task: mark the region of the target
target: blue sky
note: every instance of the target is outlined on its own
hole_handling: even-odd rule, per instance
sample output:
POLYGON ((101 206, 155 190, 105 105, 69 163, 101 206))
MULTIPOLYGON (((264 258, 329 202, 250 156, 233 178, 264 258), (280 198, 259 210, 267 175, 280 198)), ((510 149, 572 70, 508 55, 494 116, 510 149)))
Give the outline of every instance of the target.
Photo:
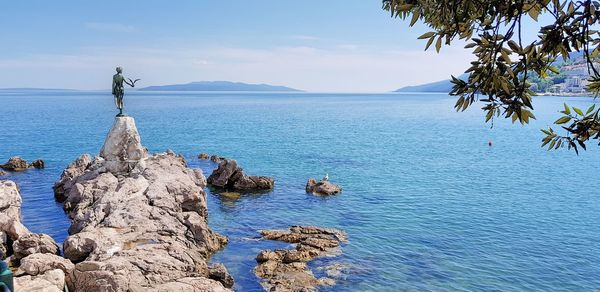
POLYGON ((83 0, 72 1, 21 0, 3 2, 0 6, 0 32, 3 44, 0 48, 0 87, 35 87, 89 89, 109 89, 111 76, 116 65, 124 66, 126 76, 142 79, 141 86, 180 83, 205 80, 224 80, 282 85, 318 92, 386 92, 403 86, 449 78, 449 74, 459 74, 466 69, 472 57, 459 43, 443 48, 439 55, 432 51, 423 52, 425 42, 415 39, 428 29, 420 24, 410 30, 406 22, 390 18, 388 13, 382 10, 380 0, 310 0, 296 1, 254 0, 206 1, 194 0, 167 1, 147 0, 143 1, 83 0))

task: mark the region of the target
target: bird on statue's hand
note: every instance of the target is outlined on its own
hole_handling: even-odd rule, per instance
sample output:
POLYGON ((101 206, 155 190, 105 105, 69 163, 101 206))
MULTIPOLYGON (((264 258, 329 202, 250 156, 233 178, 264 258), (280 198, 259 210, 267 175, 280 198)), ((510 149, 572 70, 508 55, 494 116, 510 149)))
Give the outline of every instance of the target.
POLYGON ((133 80, 129 78, 128 78, 130 82, 132 87, 135 87, 135 83, 140 80, 142 79, 137 79, 133 80))

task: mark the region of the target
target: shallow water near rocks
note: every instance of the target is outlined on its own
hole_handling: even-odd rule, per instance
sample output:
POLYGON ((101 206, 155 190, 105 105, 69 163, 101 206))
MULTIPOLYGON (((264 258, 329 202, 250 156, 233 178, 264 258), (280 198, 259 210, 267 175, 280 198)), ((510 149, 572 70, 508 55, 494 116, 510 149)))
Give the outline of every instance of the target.
MULTIPOLYGON (((310 264, 317 276, 326 276, 325 266, 341 265, 337 286, 323 287, 321 291, 387 291, 404 290, 435 291, 600 290, 600 193, 596 184, 600 153, 594 144, 578 156, 568 151, 549 152, 539 147, 542 134, 539 130, 558 118, 563 100, 586 109, 592 99, 577 97, 537 97, 534 101, 536 120, 524 127, 497 120, 492 130, 477 107, 461 114, 453 111, 455 99, 441 94, 317 94, 295 93, 148 93, 136 92, 126 96, 126 111, 135 118, 144 145, 152 152, 162 152, 169 148, 186 156, 190 167, 202 169, 207 177, 216 165, 210 161, 196 159, 197 154, 204 152, 236 159, 248 175, 268 175, 276 178, 275 189, 269 193, 221 197, 207 188, 210 227, 230 238, 230 244, 211 259, 225 264, 236 280, 236 291, 261 291, 259 281, 252 272, 258 251, 269 248, 287 248, 289 244, 259 240, 259 230, 306 224, 344 229, 349 237, 341 255, 319 258, 310 264), (342 194, 331 197, 318 197, 305 193, 304 186, 309 177, 320 178, 326 174, 343 188, 342 194)), ((108 93, 82 92, 1 92, 0 97, 0 163, 17 154, 29 161, 45 159, 46 169, 10 174, 2 179, 14 179, 21 187, 24 223, 33 231, 48 233, 61 243, 67 235, 68 219, 53 198, 52 186, 66 165, 83 153, 97 154, 116 114, 112 98, 108 93)))

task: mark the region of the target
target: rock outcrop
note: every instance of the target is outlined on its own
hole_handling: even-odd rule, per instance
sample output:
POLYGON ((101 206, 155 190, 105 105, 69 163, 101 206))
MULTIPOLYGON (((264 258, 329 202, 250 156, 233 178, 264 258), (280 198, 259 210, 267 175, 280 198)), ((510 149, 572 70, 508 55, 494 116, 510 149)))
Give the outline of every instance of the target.
POLYGON ((14 283, 15 291, 28 291, 51 292, 60 292, 64 291, 65 283, 65 276, 63 271, 59 269, 55 269, 46 272, 37 276, 26 275, 24 276, 14 278, 14 283))
POLYGON ((14 156, 9 159, 5 164, 1 165, 0 166, 3 169, 13 171, 21 171, 26 169, 29 168, 29 164, 23 159, 17 156, 14 156))
POLYGON ((229 273, 226 268, 223 264, 215 264, 209 268, 209 278, 220 282, 226 287, 228 288, 232 288, 234 284, 234 280, 233 278, 229 273))
POLYGON ((31 233, 19 237, 12 245, 15 259, 18 260, 29 256, 30 255, 41 253, 44 254, 46 253, 51 254, 59 254, 59 248, 55 241, 49 235, 45 234, 35 234, 31 233))
POLYGON ((320 256, 330 254, 342 244, 347 241, 346 234, 342 231, 336 229, 315 227, 311 226, 293 226, 288 230, 265 230, 260 232, 264 239, 283 241, 296 244, 295 249, 289 250, 280 249, 276 250, 265 250, 260 252, 256 258, 258 265, 255 269, 255 274, 265 280, 261 283, 266 291, 316 291, 317 286, 330 285, 335 285, 335 280, 331 278, 316 278, 307 265, 308 262, 320 256))
POLYGON ((16 270, 14 279, 15 291, 63 291, 65 284, 65 273, 74 267, 70 261, 57 255, 59 250, 58 246, 52 238, 45 234, 33 234, 21 222, 21 197, 17 185, 11 181, 0 181, 0 248, 2 253, 16 270))
POLYGON ((207 265, 207 258, 226 244, 226 238, 213 232, 207 225, 208 213, 204 189, 206 181, 201 171, 187 168, 184 161, 173 153, 165 153, 149 156, 140 141, 133 118, 127 117, 117 117, 99 156, 94 159, 85 155, 70 164, 54 187, 56 198, 64 204, 64 209, 72 220, 69 230, 70 236, 64 241, 64 256, 77 264, 66 276, 70 291, 230 291, 224 286, 231 286, 228 277, 217 277, 207 265))
POLYGON ((209 154, 205 153, 201 153, 198 155, 198 159, 205 160, 211 159, 210 158, 209 154))
POLYGON ((0 167, 1 168, 5 170, 12 171, 23 171, 29 168, 35 168, 39 169, 44 168, 44 161, 42 160, 36 160, 32 163, 31 164, 26 161, 20 157, 16 156, 14 156, 9 159, 5 164, 1 164, 0 167))
POLYGON ((69 260, 57 255, 46 253, 35 253, 37 254, 32 254, 20 260, 20 265, 15 273, 17 275, 21 275, 25 274, 35 276, 39 275, 51 270, 58 269, 62 270, 65 274, 69 274, 74 268, 74 264, 69 260))
POLYGON ((15 182, 9 180, 0 181, 0 214, 3 215, 8 216, 8 218, 18 220, 20 221, 21 215, 21 207, 22 201, 18 186, 15 182))
POLYGON ((38 169, 41 169, 45 167, 45 162, 43 160, 39 159, 34 161, 30 164, 30 168, 31 167, 38 169))
POLYGON ((210 160, 215 163, 220 164, 222 161, 227 160, 225 157, 220 156, 216 155, 212 155, 211 157, 210 155, 210 160))
POLYGON ((307 193, 311 193, 317 195, 334 195, 340 193, 343 189, 338 185, 332 183, 327 180, 322 180, 318 182, 313 178, 310 178, 307 182, 306 187, 306 191, 307 193))
POLYGON ((263 176, 247 176, 243 171, 243 169, 238 166, 236 161, 226 159, 221 162, 218 168, 214 170, 207 180, 210 185, 228 190, 242 192, 257 192, 271 190, 274 186, 274 178, 263 176))
POLYGON ((85 154, 81 156, 69 165, 63 172, 59 180, 54 184, 53 188, 56 199, 60 202, 66 201, 67 195, 66 190, 69 190, 73 188, 77 178, 83 175, 88 168, 92 164, 92 159, 90 155, 85 154))

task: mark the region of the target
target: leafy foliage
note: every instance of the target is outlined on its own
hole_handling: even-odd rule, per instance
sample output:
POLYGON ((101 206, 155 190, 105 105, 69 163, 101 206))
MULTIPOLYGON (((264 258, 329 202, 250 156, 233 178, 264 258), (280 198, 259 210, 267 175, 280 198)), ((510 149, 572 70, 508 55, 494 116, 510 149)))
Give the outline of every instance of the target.
MULTIPOLYGON (((544 79, 550 74, 560 73, 551 65, 558 58, 569 59, 570 52, 583 52, 590 73, 589 90, 600 91, 600 74, 594 66, 600 51, 600 34, 591 28, 600 23, 600 1, 520 0, 383 0, 383 8, 390 12, 393 18, 410 19, 411 27, 419 20, 430 26, 434 30, 421 35, 419 39, 427 40, 425 50, 434 45, 438 53, 443 45, 450 45, 453 40, 458 39, 465 40, 476 58, 466 72, 470 74, 467 80, 461 80, 452 76, 453 88, 449 94, 459 96, 454 108, 458 111, 464 111, 477 100, 484 102, 483 109, 486 113, 486 122, 496 117, 510 118, 512 122, 529 123, 529 119, 534 119, 532 101, 533 92, 529 89, 530 85, 529 81, 532 75, 544 79), (549 13, 552 17, 554 23, 540 28, 537 39, 528 43, 523 41, 521 30, 523 20, 528 17, 536 21, 541 13, 549 13)), ((567 137, 560 136, 551 128, 545 131, 544 146, 549 143, 552 150, 563 147, 572 148, 578 153, 578 146, 585 149, 585 143, 591 139, 600 140, 598 133, 600 121, 597 110, 584 114, 572 108, 575 114, 567 110, 563 111, 564 116, 556 121, 557 126, 572 122, 568 127, 562 126, 568 133, 567 137)))

